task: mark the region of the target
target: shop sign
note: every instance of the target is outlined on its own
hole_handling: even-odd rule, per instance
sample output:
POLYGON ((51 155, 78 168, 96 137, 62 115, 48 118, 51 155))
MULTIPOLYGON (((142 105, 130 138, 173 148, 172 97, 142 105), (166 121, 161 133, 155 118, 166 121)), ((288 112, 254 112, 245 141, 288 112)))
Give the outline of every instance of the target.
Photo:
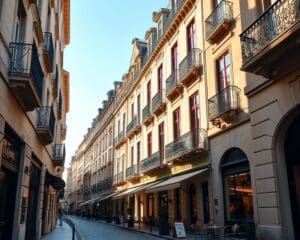
POLYGON ((175 225, 176 238, 186 238, 186 234, 183 222, 176 222, 174 223, 175 225))
POLYGON ((4 138, 3 141, 2 158, 4 166, 5 165, 13 170, 17 171, 19 162, 19 157, 20 147, 18 143, 16 142, 14 142, 6 138, 4 138))

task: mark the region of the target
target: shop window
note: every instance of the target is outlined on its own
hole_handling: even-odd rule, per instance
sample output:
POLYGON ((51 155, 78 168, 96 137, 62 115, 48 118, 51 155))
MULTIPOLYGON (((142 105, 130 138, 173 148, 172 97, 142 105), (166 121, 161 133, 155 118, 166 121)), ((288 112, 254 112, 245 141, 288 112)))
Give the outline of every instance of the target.
POLYGON ((223 184, 224 189, 225 211, 225 220, 228 222, 253 222, 253 206, 251 180, 250 169, 248 160, 245 154, 241 150, 237 149, 231 149, 225 156, 222 162, 223 184))

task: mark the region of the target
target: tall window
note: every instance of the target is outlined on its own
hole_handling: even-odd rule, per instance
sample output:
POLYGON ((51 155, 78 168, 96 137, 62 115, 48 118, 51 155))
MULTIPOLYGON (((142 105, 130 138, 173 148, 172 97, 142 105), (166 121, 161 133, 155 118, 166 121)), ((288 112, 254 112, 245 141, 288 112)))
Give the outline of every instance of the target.
POLYGON ((212 3, 214 9, 218 4, 222 2, 222 0, 213 0, 212 3))
POLYGON ((171 64, 172 64, 171 66, 172 72, 176 71, 176 70, 178 67, 178 51, 177 42, 172 46, 171 51, 171 64))
POLYGON ((141 113, 140 104, 140 93, 137 97, 137 113, 138 121, 140 121, 140 111, 141 113))
POLYGON ((178 138, 180 135, 180 108, 176 108, 178 109, 174 110, 173 115, 173 132, 174 140, 178 138))
POLYGON ((134 103, 132 103, 131 106, 131 120, 133 120, 134 116, 134 103))
POLYGON ((225 88, 229 85, 230 85, 231 79, 231 63, 229 51, 226 51, 222 56, 217 59, 216 65, 217 69, 216 68, 217 74, 217 83, 218 91, 219 91, 225 88))
POLYGON ((125 132, 125 123, 126 117, 125 113, 123 113, 123 129, 125 132))
POLYGON ((161 94, 162 91, 162 87, 163 75, 163 65, 161 64, 158 69, 157 75, 158 83, 158 90, 161 94))
POLYGON ((160 158, 161 163, 164 159, 164 122, 162 122, 158 127, 159 140, 159 144, 160 158))
POLYGON ((134 164, 134 146, 132 146, 131 149, 131 166, 135 165, 134 164))
POLYGON ((118 135, 120 132, 121 123, 120 125, 120 119, 118 120, 117 129, 118 127, 117 131, 118 135))
POLYGON ((20 43, 22 43, 24 39, 25 34, 26 22, 26 12, 22 1, 19 1, 17 16, 16 24, 15 41, 15 42, 20 43))
POLYGON ((147 84, 147 104, 149 109, 150 109, 151 101, 151 82, 150 80, 147 84))
POLYGON ((140 142, 137 142, 137 162, 139 165, 140 159, 140 142))
POLYGON ((195 49, 195 39, 196 41, 195 36, 196 38, 195 31, 195 23, 194 18, 189 24, 187 27, 187 51, 190 52, 194 47, 195 49))
POLYGON ((193 135, 193 142, 194 146, 197 146, 199 142, 198 139, 199 139, 198 134, 199 136, 199 98, 198 91, 191 96, 190 97, 189 101, 190 115, 190 129, 193 135))
POLYGON ((150 132, 147 137, 147 147, 148 157, 150 157, 152 153, 152 133, 150 132))

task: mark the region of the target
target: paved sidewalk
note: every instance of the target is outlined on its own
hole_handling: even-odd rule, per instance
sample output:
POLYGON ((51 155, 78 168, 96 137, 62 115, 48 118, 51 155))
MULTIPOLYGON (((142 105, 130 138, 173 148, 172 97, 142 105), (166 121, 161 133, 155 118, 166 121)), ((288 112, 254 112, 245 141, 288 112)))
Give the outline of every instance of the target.
MULTIPOLYGON (((43 240, 72 240, 72 230, 70 226, 65 222, 64 221, 62 226, 61 226, 57 223, 56 227, 53 230, 53 231, 48 234, 44 237, 43 236, 43 240)), ((74 239, 77 240, 76 236, 76 234, 74 239)))

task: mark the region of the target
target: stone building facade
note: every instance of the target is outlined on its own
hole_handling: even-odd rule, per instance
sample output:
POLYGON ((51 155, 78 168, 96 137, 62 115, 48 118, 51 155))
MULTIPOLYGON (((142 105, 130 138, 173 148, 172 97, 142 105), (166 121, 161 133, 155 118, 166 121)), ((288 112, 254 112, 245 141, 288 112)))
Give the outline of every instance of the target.
POLYGON ((267 1, 263 0, 229 1, 171 0, 169 6, 152 14, 155 26, 146 31, 144 39, 133 39, 131 57, 128 72, 122 76, 122 81, 115 83, 113 101, 115 106, 110 120, 113 128, 114 142, 112 193, 100 194, 94 201, 86 200, 82 205, 99 204, 110 199, 109 211, 99 213, 103 218, 114 217, 116 221, 133 218, 136 222, 160 224, 164 218, 172 230, 174 221, 182 221, 188 230, 200 229, 205 223, 213 222, 218 225, 239 224, 244 232, 259 239, 299 239, 299 164, 297 147, 299 130, 299 23, 300 4, 298 0, 287 0, 267 1))
POLYGON ((41 237, 55 227, 58 199, 63 197, 65 184, 62 178, 64 167, 64 142, 66 135, 66 114, 69 110, 69 74, 63 67, 63 59, 64 47, 69 44, 70 38, 69 30, 70 12, 70 4, 68 0, 58 1, 31 1, 27 0, 21 1, 14 0, 10 1, 0 1, 0 154, 0 239, 41 239, 41 237))

